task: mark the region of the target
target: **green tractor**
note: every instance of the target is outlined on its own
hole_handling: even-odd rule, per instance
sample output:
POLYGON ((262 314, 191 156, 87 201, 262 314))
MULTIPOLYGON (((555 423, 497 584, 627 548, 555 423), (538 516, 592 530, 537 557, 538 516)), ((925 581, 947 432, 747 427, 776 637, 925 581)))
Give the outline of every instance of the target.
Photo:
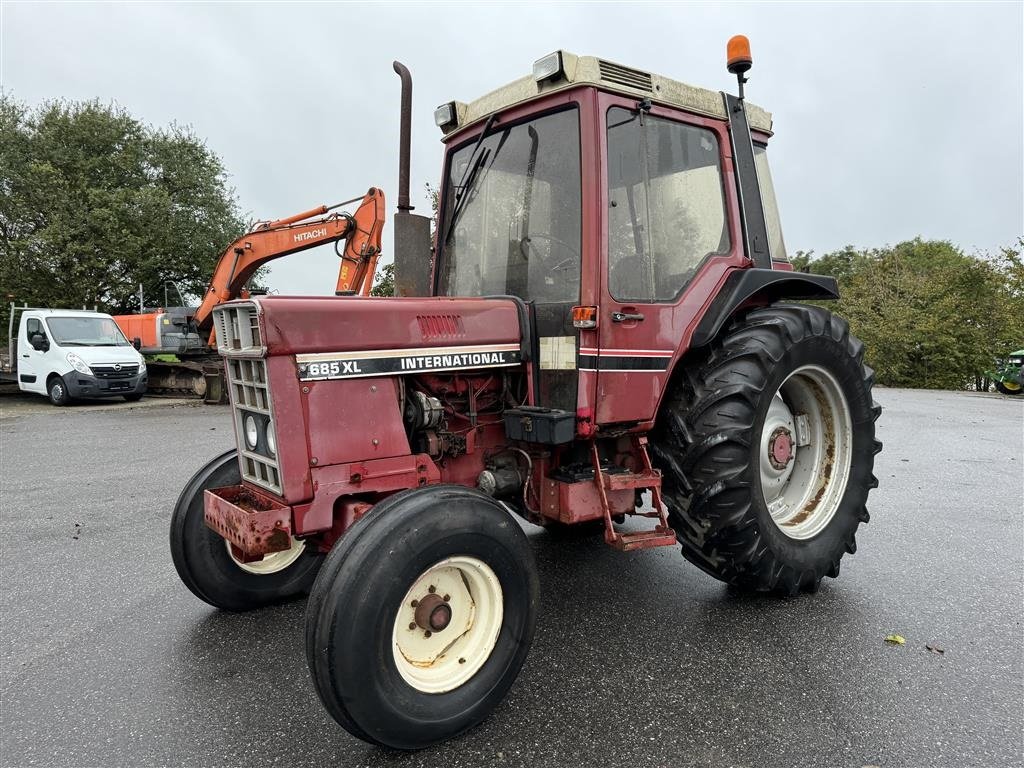
POLYGON ((1021 395, 1024 390, 1024 348, 1010 353, 1005 359, 1001 361, 996 371, 992 376, 997 392, 1008 395, 1021 395))

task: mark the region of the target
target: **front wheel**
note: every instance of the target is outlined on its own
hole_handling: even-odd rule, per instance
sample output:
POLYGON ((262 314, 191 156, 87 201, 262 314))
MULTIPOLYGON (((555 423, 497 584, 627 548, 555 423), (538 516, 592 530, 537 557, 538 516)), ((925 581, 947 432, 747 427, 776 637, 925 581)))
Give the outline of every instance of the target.
POLYGON ((652 442, 656 461, 664 473, 664 495, 684 556, 710 574, 738 588, 787 594, 816 589, 824 576, 838 577, 841 557, 856 550, 855 535, 859 524, 868 521, 867 492, 878 484, 872 472, 874 457, 882 445, 875 440, 875 422, 881 410, 872 400, 873 372, 863 364, 863 344, 850 334, 846 322, 821 308, 798 305, 777 305, 751 312, 734 323, 714 344, 703 359, 684 368, 665 401, 652 442))
POLYGON ((72 399, 68 391, 67 386, 63 379, 59 376, 54 375, 47 384, 47 391, 50 402, 56 406, 66 406, 71 403, 72 399))
POLYGON ((477 491, 455 486, 436 486, 395 494, 377 505, 332 548, 311 593, 306 616, 306 657, 318 695, 332 717, 350 733, 371 743, 398 749, 418 749, 449 739, 481 722, 503 698, 523 664, 534 634, 539 587, 534 557, 522 529, 499 503, 477 491))
POLYGON ((204 524, 204 490, 241 484, 237 450, 230 450, 213 459, 193 476, 180 495, 172 516, 170 531, 170 546, 173 563, 182 581, 197 597, 218 608, 233 611, 243 611, 293 599, 308 594, 324 556, 293 537, 290 549, 266 555, 259 561, 245 563, 235 558, 227 541, 204 524))

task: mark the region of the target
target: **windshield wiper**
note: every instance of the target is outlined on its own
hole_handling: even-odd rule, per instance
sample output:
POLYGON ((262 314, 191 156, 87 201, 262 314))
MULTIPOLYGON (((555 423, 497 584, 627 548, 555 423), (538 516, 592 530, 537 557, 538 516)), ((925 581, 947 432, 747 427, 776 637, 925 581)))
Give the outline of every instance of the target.
POLYGON ((485 150, 477 157, 477 152, 497 118, 497 114, 492 114, 486 122, 470 154, 470 162, 459 183, 456 187, 456 194, 452 212, 444 231, 444 236, 440 241, 443 248, 446 244, 455 224, 465 205, 464 201, 468 198, 469 187, 475 179, 477 172, 488 154, 485 150))

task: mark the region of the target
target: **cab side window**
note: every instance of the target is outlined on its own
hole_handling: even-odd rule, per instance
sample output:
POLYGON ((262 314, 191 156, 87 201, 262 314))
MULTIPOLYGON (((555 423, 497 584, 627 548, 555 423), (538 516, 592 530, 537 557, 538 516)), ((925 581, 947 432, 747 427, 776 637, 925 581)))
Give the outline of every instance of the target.
POLYGON ((29 318, 26 322, 26 341, 32 342, 31 341, 34 335, 42 335, 45 339, 45 333, 44 333, 41 321, 37 318, 29 318))
POLYGON ((729 252, 730 246, 718 137, 713 131, 614 106, 607 112, 609 285, 611 296, 620 301, 660 302, 673 301, 686 286, 706 257, 729 252))

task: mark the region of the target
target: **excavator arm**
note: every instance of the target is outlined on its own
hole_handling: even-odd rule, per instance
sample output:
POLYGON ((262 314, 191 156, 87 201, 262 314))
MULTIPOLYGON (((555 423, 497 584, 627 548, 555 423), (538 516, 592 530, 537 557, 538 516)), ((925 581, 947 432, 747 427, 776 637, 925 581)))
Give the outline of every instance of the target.
POLYGON ((220 303, 243 296, 243 287, 260 266, 274 259, 331 242, 345 241, 344 250, 337 250, 341 260, 336 290, 339 294, 353 291, 362 295, 369 295, 381 249, 381 235, 385 219, 383 191, 370 187, 354 214, 329 212, 360 198, 329 206, 322 206, 285 218, 259 224, 228 247, 218 262, 209 286, 194 316, 194 322, 201 331, 209 331, 211 346, 215 344, 212 329, 212 311, 220 303), (322 218, 310 220, 314 215, 322 218))

